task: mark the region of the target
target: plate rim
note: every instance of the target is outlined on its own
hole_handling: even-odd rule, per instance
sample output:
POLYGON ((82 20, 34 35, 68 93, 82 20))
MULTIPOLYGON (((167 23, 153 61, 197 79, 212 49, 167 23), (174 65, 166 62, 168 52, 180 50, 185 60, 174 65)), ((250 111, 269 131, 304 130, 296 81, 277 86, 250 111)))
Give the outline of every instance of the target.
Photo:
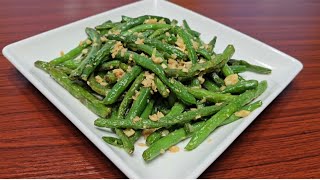
POLYGON ((4 47, 2 50, 3 55, 16 67, 21 74, 27 78, 29 82, 33 84, 53 105, 58 108, 60 112, 64 114, 89 140, 116 166, 129 178, 144 178, 138 174, 128 165, 108 146, 101 145, 101 140, 84 124, 80 121, 77 118, 70 110, 49 91, 47 89, 41 82, 25 69, 22 66, 13 56, 9 50, 15 46, 33 39, 42 37, 49 33, 53 33, 58 30, 62 30, 68 27, 104 13, 115 11, 119 9, 141 3, 151 3, 157 8, 157 2, 165 3, 176 8, 181 8, 189 13, 202 17, 209 21, 214 22, 236 33, 240 36, 244 36, 258 43, 280 55, 288 57, 296 68, 294 70, 289 77, 285 79, 283 84, 278 89, 267 96, 262 107, 259 110, 252 113, 252 121, 243 125, 228 135, 219 145, 219 149, 208 154, 208 157, 202 163, 195 167, 194 171, 186 175, 186 178, 196 178, 200 176, 233 142, 256 118, 288 85, 299 73, 303 69, 303 65, 299 60, 259 40, 221 23, 220 22, 188 9, 174 3, 162 0, 143 0, 121 6, 81 19, 75 21, 55 28, 35 35, 12 43, 4 47))

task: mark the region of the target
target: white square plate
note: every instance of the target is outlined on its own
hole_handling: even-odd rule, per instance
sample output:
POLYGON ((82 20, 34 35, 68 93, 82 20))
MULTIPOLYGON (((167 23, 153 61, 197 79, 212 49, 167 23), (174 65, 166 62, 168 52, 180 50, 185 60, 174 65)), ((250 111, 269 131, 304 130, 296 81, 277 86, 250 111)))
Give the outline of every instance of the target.
POLYGON ((26 39, 9 45, 3 49, 3 53, 20 72, 36 87, 89 139, 121 170, 130 178, 197 178, 244 130, 293 79, 303 67, 299 61, 259 41, 219 23, 215 21, 166 1, 158 0, 146 0, 131 4, 87 18, 26 39), (201 38, 208 42, 214 35, 218 36, 216 51, 221 53, 228 44, 233 44, 237 50, 233 58, 246 59, 253 63, 269 67, 273 70, 271 75, 261 75, 250 73, 245 73, 244 77, 268 81, 269 85, 267 90, 259 99, 263 100, 263 106, 255 111, 249 116, 243 119, 218 129, 209 137, 211 141, 206 141, 196 149, 190 152, 182 151, 187 142, 187 140, 177 145, 182 149, 179 153, 167 153, 149 163, 145 163, 141 155, 145 148, 137 146, 134 154, 130 156, 122 150, 108 145, 101 138, 102 136, 108 134, 108 132, 100 130, 94 127, 93 122, 97 117, 46 74, 32 65, 37 60, 49 60, 55 58, 62 49, 65 53, 80 42, 79 41, 86 37, 84 31, 85 27, 93 27, 109 19, 119 21, 122 15, 135 17, 147 14, 158 15, 176 19, 180 22, 184 19, 188 21, 191 27, 201 33, 201 38))

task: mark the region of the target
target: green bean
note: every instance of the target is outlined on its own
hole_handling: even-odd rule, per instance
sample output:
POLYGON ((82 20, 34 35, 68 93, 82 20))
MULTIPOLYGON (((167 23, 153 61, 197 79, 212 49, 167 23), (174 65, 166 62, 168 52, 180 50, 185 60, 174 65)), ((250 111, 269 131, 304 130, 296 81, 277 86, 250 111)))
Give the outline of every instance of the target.
MULTIPOLYGON (((102 139, 107 143, 111 145, 119 147, 119 148, 123 148, 123 143, 121 139, 113 137, 107 136, 103 136, 102 139)), ((141 131, 135 131, 134 135, 130 137, 129 136, 129 140, 133 145, 141 136, 141 131)))
MULTIPOLYGON (((240 109, 241 110, 246 110, 251 112, 260 107, 261 107, 262 103, 261 99, 260 101, 255 102, 251 104, 245 106, 240 109)), ((229 124, 241 118, 242 117, 239 117, 234 114, 233 114, 229 117, 218 126, 222 126, 228 124, 229 124)))
POLYGON ((71 60, 68 60, 60 64, 61 65, 64 67, 66 67, 73 70, 74 69, 75 69, 80 65, 81 61, 79 60, 69 59, 71 60))
POLYGON ((234 65, 230 66, 230 67, 234 73, 241 73, 247 71, 247 70, 246 66, 242 65, 234 65))
POLYGON ((229 64, 225 64, 222 69, 222 72, 225 77, 230 76, 228 75, 234 74, 233 70, 227 65, 229 64))
POLYGON ((166 116, 174 116, 178 115, 184 111, 185 107, 185 105, 179 102, 176 102, 173 106, 170 111, 166 116))
POLYGON ((131 43, 127 45, 131 48, 135 48, 141 51, 142 51, 147 54, 151 57, 154 57, 152 56, 159 58, 161 58, 161 62, 165 61, 165 60, 162 54, 157 51, 157 49, 148 45, 142 44, 137 44, 131 43))
POLYGON ((147 30, 143 32, 142 31, 142 36, 145 38, 152 34, 154 31, 155 30, 147 30))
POLYGON ((154 80, 155 84, 157 87, 158 92, 165 98, 166 98, 168 97, 170 92, 166 85, 164 84, 163 83, 156 75, 154 80))
POLYGON ((210 52, 213 52, 214 54, 213 50, 214 50, 217 38, 215 35, 211 41, 210 41, 208 45, 208 49, 206 49, 210 52))
POLYGON ((220 124, 243 106, 247 104, 264 92, 267 87, 267 86, 266 82, 263 82, 258 85, 257 89, 253 90, 249 90, 242 94, 237 97, 233 102, 222 108, 219 112, 214 115, 208 120, 205 123, 201 128, 192 135, 191 139, 185 148, 187 150, 192 150, 200 145, 210 134, 213 130, 217 128, 220 124))
POLYGON ((208 79, 207 78, 203 84, 204 87, 208 90, 212 92, 216 92, 220 91, 220 88, 210 80, 208 79))
POLYGON ((123 33, 123 35, 127 35, 131 34, 135 32, 140 32, 148 30, 155 30, 165 28, 171 28, 171 25, 167 24, 143 24, 136 26, 123 33))
POLYGON ((258 81, 254 80, 243 80, 245 81, 240 81, 234 85, 230 85, 225 88, 225 89, 220 92, 223 93, 227 93, 236 94, 240 94, 246 91, 246 90, 255 89, 258 85, 258 81))
POLYGON ((229 102, 235 99, 235 96, 233 95, 228 94, 224 94, 208 91, 204 89, 196 88, 188 88, 188 92, 192 94, 193 95, 198 99, 207 101, 208 102, 212 102, 216 103, 223 102, 229 102))
POLYGON ((170 25, 170 27, 158 29, 153 32, 150 36, 147 37, 150 38, 155 38, 159 36, 160 35, 164 34, 165 36, 165 32, 167 32, 171 27, 170 25))
MULTIPOLYGON (((164 128, 161 128, 157 130, 150 134, 146 139, 146 144, 149 146, 155 142, 160 139, 164 136, 163 133, 163 131, 168 131, 168 130, 164 128)), ((183 112, 185 107, 182 103, 178 102, 176 102, 173 107, 172 107, 170 111, 166 116, 174 116, 178 115, 183 112)))
POLYGON ((121 22, 126 22, 132 20, 133 18, 128 16, 122 15, 121 18, 122 19, 121 22))
MULTIPOLYGON (((142 156, 145 161, 149 161, 153 159, 163 153, 172 146, 191 136, 193 134, 189 134, 183 129, 185 128, 180 128, 170 133, 166 136, 153 143, 148 149, 144 151, 142 156)), ((199 122, 193 125, 193 129, 197 130, 201 128, 203 126, 204 122, 199 122)))
POLYGON ((84 41, 78 45, 78 46, 71 50, 67 53, 61 56, 50 61, 49 64, 55 66, 62 63, 75 58, 81 54, 82 50, 86 48, 86 47, 90 45, 85 41, 84 41))
POLYGON ((98 33, 98 32, 91 28, 86 28, 86 32, 90 38, 93 42, 92 46, 89 52, 85 58, 77 68, 73 70, 69 77, 72 79, 74 79, 82 74, 83 70, 87 64, 89 62, 94 58, 96 53, 97 53, 100 48, 101 44, 100 36, 98 33))
POLYGON ((123 130, 116 128, 115 131, 118 136, 121 140, 122 141, 124 150, 129 154, 132 154, 134 151, 134 147, 133 143, 129 140, 129 136, 128 138, 124 133, 123 130))
POLYGON ((130 119, 131 120, 135 118, 136 116, 140 116, 147 104, 147 102, 150 97, 150 88, 141 87, 139 93, 139 94, 136 100, 134 100, 129 112, 128 113, 126 117, 126 119, 130 119))
POLYGON ((117 80, 117 78, 114 73, 110 72, 108 72, 104 77, 107 82, 107 83, 112 84, 116 82, 117 80))
POLYGON ((149 116, 152 112, 155 101, 152 99, 150 100, 149 101, 145 108, 140 117, 144 119, 148 118, 149 116))
POLYGON ((104 23, 95 27, 96 30, 101 30, 99 31, 104 30, 108 30, 113 28, 122 23, 118 22, 113 23, 113 22, 109 20, 110 21, 107 21, 104 23))
POLYGON ((91 74, 87 82, 87 83, 91 88, 92 90, 101 95, 106 96, 106 95, 110 90, 108 84, 106 82, 100 83, 97 82, 95 78, 95 75, 93 74, 91 74))
POLYGON ((184 30, 185 29, 179 28, 177 28, 177 33, 182 39, 186 47, 187 52, 189 60, 192 61, 193 64, 196 64, 197 62, 197 56, 194 48, 193 47, 191 40, 188 36, 184 30))
POLYGON ((251 64, 244 60, 235 60, 233 59, 229 62, 233 65, 242 65, 246 66, 246 70, 249 71, 261 74, 270 74, 272 70, 271 69, 260 66, 255 65, 251 64))
POLYGON ((132 84, 128 91, 126 93, 119 107, 118 116, 118 118, 123 118, 126 112, 129 105, 132 101, 132 96, 134 96, 135 92, 139 89, 144 78, 144 73, 141 73, 135 80, 132 84))
POLYGON ((212 73, 212 78, 215 83, 220 87, 225 85, 224 80, 219 77, 216 73, 212 73))
POLYGON ((186 20, 183 20, 183 26, 186 30, 187 32, 193 36, 198 37, 200 36, 200 33, 191 29, 188 24, 186 20))
POLYGON ((199 48, 195 51, 202 56, 207 60, 211 60, 212 59, 211 55, 207 50, 200 48, 199 48))
POLYGON ((128 21, 124 22, 124 25, 118 28, 121 32, 125 32, 127 30, 131 28, 139 25, 144 23, 144 21, 148 19, 152 19, 154 18, 158 20, 164 19, 164 21, 168 24, 170 24, 170 20, 166 18, 158 16, 144 15, 145 16, 141 16, 136 18, 129 19, 128 21))
POLYGON ((118 147, 123 148, 123 144, 121 139, 113 137, 107 136, 103 136, 102 139, 107 143, 114 146, 118 147))
POLYGON ((72 69, 62 66, 57 66, 56 68, 62 72, 68 75, 70 75, 70 74, 72 71, 72 69))
POLYGON ((162 67, 161 66, 154 63, 153 62, 152 60, 143 56, 141 56, 136 53, 130 51, 126 51, 128 52, 125 52, 123 58, 127 59, 128 60, 131 58, 139 65, 155 73, 165 85, 167 85, 171 91, 175 93, 178 98, 182 101, 188 104, 195 104, 196 102, 195 98, 189 93, 188 92, 186 88, 182 86, 177 87, 177 85, 176 84, 169 81, 165 75, 165 74, 162 67))
POLYGON ((112 49, 115 43, 113 42, 108 42, 104 44, 99 51, 97 51, 96 55, 92 58, 89 59, 84 66, 83 70, 82 71, 81 78, 86 81, 87 79, 90 75, 96 68, 101 62, 103 58, 112 53, 109 51, 112 49))
POLYGON ((227 62, 234 53, 234 48, 232 45, 228 45, 224 51, 220 56, 218 56, 212 60, 211 61, 207 61, 203 63, 198 63, 194 65, 190 68, 188 72, 185 72, 179 69, 171 69, 167 68, 166 70, 166 74, 170 77, 179 77, 183 79, 187 79, 193 77, 197 75, 201 72, 202 73, 209 73, 215 71, 221 63, 226 62, 227 62))
POLYGON ((110 70, 114 69, 119 68, 123 69, 125 72, 128 68, 128 65, 118 60, 113 60, 111 61, 105 62, 100 65, 99 70, 100 71, 110 70))
MULTIPOLYGON (((170 54, 171 55, 175 55, 178 57, 176 58, 184 59, 186 56, 186 54, 181 51, 174 46, 164 43, 161 41, 154 39, 144 38, 144 43, 151 46, 155 47, 158 50, 164 51, 170 54)), ((133 35, 129 35, 124 37, 120 35, 113 35, 111 34, 106 37, 109 39, 120 41, 123 41, 127 43, 132 43, 136 42, 138 37, 133 35)))
POLYGON ((83 104, 96 114, 101 117, 105 117, 109 115, 111 112, 111 108, 108 107, 104 105, 94 96, 81 86, 69 80, 68 76, 62 72, 54 68, 51 68, 49 64, 41 61, 35 61, 35 66, 49 73, 53 79, 54 79, 64 88, 72 95, 76 98, 83 104))
POLYGON ((113 104, 126 89, 135 78, 140 74, 142 70, 141 67, 137 66, 134 66, 130 72, 128 72, 119 79, 118 81, 112 88, 106 96, 103 101, 104 104, 113 104))
POLYGON ((199 79, 198 78, 194 78, 191 80, 190 87, 201 88, 201 84, 199 79))
POLYGON ((185 123, 195 119, 203 117, 212 115, 216 113, 223 108, 226 104, 225 103, 219 106, 209 106, 194 110, 187 111, 179 115, 174 117, 172 116, 166 116, 161 118, 157 121, 152 121, 149 119, 141 119, 140 121, 134 122, 132 120, 126 119, 111 119, 99 118, 95 120, 94 124, 98 127, 120 128, 146 129, 153 128, 169 127, 173 125, 178 124, 185 123))

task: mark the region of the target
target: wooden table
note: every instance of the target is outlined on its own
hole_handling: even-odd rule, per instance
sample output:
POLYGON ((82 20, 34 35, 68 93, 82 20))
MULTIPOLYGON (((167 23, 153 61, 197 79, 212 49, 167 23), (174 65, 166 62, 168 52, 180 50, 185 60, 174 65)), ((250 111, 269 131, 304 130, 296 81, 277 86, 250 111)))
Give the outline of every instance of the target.
MULTIPOLYGON (((302 61, 304 69, 294 80, 240 136, 200 177, 205 178, 320 178, 320 54, 320 1, 290 0, 271 0, 265 1, 247 0, 243 1, 233 0, 222 0, 212 1, 208 0, 194 1, 175 0, 174 2, 180 5, 223 23, 262 41, 302 61)), ((127 178, 124 174, 107 158, 61 113, 22 75, 1 55, 0 64, 0 178, 127 178)), ((129 3, 132 0, 120 1, 115 0, 109 1, 98 0, 90 1, 67 0, 53 1, 30 0, 1 0, 0 11, 0 49, 8 44, 92 15, 129 3)))

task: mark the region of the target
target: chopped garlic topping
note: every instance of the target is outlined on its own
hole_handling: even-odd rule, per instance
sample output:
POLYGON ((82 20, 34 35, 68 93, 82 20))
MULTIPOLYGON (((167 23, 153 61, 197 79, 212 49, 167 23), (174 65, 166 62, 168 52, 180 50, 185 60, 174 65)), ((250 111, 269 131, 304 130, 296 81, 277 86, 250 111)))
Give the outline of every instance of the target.
POLYGON ((144 24, 156 24, 157 23, 157 19, 155 18, 151 19, 148 19, 144 21, 144 24))
POLYGON ((114 75, 115 75, 117 79, 120 79, 125 73, 122 69, 118 68, 120 69, 113 69, 112 71, 114 75))
POLYGON ((112 58, 116 58, 115 57, 118 53, 120 51, 124 48, 121 42, 119 41, 117 41, 114 46, 112 50, 111 51, 112 55, 111 53, 112 58))
POLYGON ((164 117, 163 113, 159 111, 156 111, 158 112, 152 115, 149 115, 149 119, 153 121, 157 121, 162 117, 164 117))
POLYGON ((177 41, 174 43, 178 46, 178 50, 179 49, 184 52, 185 52, 186 48, 186 46, 182 38, 178 35, 177 36, 177 41))
POLYGON ((154 75, 155 77, 154 73, 151 73, 151 74, 147 71, 144 73, 145 79, 140 83, 143 84, 144 87, 151 87, 151 88, 153 92, 157 92, 157 87, 154 81, 154 75))
POLYGON ((124 55, 127 51, 127 48, 122 48, 121 51, 121 57, 124 57, 124 55))
POLYGON ((235 112, 235 116, 240 117, 244 117, 248 116, 251 112, 247 110, 242 110, 235 112))
POLYGON ((128 137, 130 137, 135 134, 135 131, 132 129, 127 129, 123 130, 124 134, 128 137))
POLYGON ((179 152, 180 148, 177 146, 173 146, 169 148, 169 152, 174 153, 179 152))
POLYGON ((171 35, 169 34, 171 33, 167 32, 164 34, 169 37, 171 35))
POLYGON ((82 50, 82 54, 87 54, 88 53, 88 49, 86 48, 82 50))
POLYGON ((135 123, 141 120, 142 118, 138 116, 135 117, 135 119, 134 117, 132 121, 135 123))
POLYGON ((146 138, 157 129, 153 128, 151 129, 144 129, 142 130, 142 134, 144 137, 145 138, 146 138))
POLYGON ((144 143, 137 143, 138 146, 142 147, 146 147, 147 145, 144 143))
POLYGON ((163 63, 161 64, 162 68, 166 69, 167 67, 167 65, 163 63))
POLYGON ((139 44, 137 45, 141 44, 144 44, 144 39, 137 38, 137 41, 136 39, 135 44, 139 44))
POLYGON ((237 84, 239 80, 238 78, 238 74, 232 74, 228 76, 224 79, 224 81, 226 86, 233 85, 237 84))
POLYGON ((99 84, 103 82, 103 78, 102 80, 101 76, 98 75, 96 76, 95 77, 96 82, 100 83, 99 84))
POLYGON ((104 36, 100 37, 100 39, 102 42, 106 42, 107 40, 108 39, 104 36))
POLYGON ((156 57, 156 48, 154 48, 152 54, 151 58, 154 63, 159 64, 163 62, 163 59, 160 57, 156 57))
POLYGON ((197 78, 200 82, 200 84, 202 84, 206 81, 205 80, 202 76, 203 75, 197 77, 199 78, 197 78))
POLYGON ((88 44, 88 45, 92 43, 92 41, 88 39, 86 40, 86 44, 88 44))
POLYGON ((140 94, 140 92, 136 90, 135 89, 135 93, 132 97, 133 101, 134 99, 135 101, 140 94))
POLYGON ((166 24, 165 20, 163 19, 162 19, 158 21, 158 24, 166 24))
POLYGON ((163 136, 163 137, 168 135, 169 133, 169 131, 168 130, 164 130, 162 131, 161 132, 161 136, 163 136))
POLYGON ((197 62, 201 64, 207 62, 202 58, 197 62))
POLYGON ((222 91, 227 87, 225 86, 221 86, 220 89, 222 91))
POLYGON ((178 67, 178 62, 176 60, 169 58, 168 61, 168 68, 171 69, 177 69, 178 67))
POLYGON ((198 115, 194 118, 196 119, 200 119, 201 117, 202 116, 198 115))
POLYGON ((191 40, 193 48, 197 50, 199 47, 199 43, 193 40, 191 40))

